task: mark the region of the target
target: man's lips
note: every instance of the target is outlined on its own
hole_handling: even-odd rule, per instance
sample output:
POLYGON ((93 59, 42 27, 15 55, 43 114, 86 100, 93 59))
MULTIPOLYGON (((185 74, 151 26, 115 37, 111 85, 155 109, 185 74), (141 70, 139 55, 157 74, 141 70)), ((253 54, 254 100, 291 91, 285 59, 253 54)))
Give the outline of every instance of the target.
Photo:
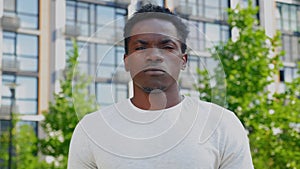
POLYGON ((150 69, 145 69, 144 72, 151 71, 157 71, 166 72, 162 69, 156 68, 148 68, 150 69))
POLYGON ((156 76, 160 75, 164 75, 165 73, 165 71, 161 69, 155 68, 148 68, 150 69, 145 69, 143 72, 146 74, 155 76, 156 74, 156 76))

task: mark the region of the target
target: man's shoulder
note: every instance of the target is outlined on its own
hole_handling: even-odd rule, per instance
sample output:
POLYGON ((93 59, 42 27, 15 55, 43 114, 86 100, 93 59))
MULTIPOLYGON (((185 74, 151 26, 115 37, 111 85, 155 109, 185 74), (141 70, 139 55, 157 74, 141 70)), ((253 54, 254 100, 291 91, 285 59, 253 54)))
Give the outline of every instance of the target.
POLYGON ((119 102, 115 103, 112 104, 99 109, 98 110, 87 114, 81 119, 81 123, 89 123, 89 122, 97 120, 99 117, 104 116, 108 118, 113 115, 116 111, 118 111, 123 108, 124 109, 127 105, 128 107, 128 99, 125 99, 119 102))
POLYGON ((191 101, 198 104, 199 111, 203 112, 204 113, 209 117, 208 120, 212 120, 212 119, 225 122, 234 121, 238 121, 239 123, 239 120, 235 114, 235 113, 225 107, 225 105, 223 106, 218 105, 214 103, 201 100, 202 99, 193 98, 189 97, 191 101))
POLYGON ((201 99, 189 98, 193 103, 198 105, 198 122, 202 129, 200 140, 200 143, 203 143, 210 139, 213 135, 217 134, 218 135, 220 134, 224 136, 230 134, 231 132, 235 132, 235 134, 241 133, 245 132, 243 125, 235 114, 235 113, 223 107, 213 103, 200 100, 201 99))

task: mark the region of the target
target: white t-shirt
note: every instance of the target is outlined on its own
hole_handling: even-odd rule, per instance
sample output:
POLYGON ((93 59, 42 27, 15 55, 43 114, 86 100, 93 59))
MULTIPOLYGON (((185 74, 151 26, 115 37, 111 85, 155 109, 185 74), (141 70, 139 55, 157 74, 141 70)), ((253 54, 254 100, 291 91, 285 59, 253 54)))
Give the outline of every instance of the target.
POLYGON ((247 135, 242 125, 236 116, 231 112, 217 105, 195 99, 186 96, 181 103, 167 109, 151 111, 139 109, 133 105, 129 99, 123 101, 115 104, 93 113, 86 115, 78 124, 73 134, 70 147, 68 163, 68 169, 176 169, 252 169, 253 167, 247 135))

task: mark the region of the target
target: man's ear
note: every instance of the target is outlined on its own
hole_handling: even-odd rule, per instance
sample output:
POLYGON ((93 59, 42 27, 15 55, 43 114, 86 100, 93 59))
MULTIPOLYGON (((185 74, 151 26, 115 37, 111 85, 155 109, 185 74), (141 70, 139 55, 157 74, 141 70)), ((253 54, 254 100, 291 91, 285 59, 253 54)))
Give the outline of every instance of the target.
POLYGON ((183 61, 181 65, 181 69, 184 70, 185 69, 187 64, 188 56, 187 54, 183 54, 182 59, 183 61))
POLYGON ((126 54, 124 54, 124 57, 123 57, 125 69, 128 73, 129 70, 129 66, 128 59, 128 55, 126 54))

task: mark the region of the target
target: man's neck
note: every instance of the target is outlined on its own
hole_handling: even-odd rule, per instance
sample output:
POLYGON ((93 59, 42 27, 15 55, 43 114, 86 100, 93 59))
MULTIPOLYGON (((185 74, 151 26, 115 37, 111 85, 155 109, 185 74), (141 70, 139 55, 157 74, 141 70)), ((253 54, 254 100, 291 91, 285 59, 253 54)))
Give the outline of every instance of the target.
POLYGON ((135 106, 141 109, 148 110, 159 110, 168 108, 176 105, 181 102, 182 99, 179 93, 179 89, 178 89, 177 85, 173 85, 168 89, 164 91, 161 91, 157 89, 154 90, 149 93, 144 91, 140 88, 134 85, 134 95, 131 101, 135 106))

